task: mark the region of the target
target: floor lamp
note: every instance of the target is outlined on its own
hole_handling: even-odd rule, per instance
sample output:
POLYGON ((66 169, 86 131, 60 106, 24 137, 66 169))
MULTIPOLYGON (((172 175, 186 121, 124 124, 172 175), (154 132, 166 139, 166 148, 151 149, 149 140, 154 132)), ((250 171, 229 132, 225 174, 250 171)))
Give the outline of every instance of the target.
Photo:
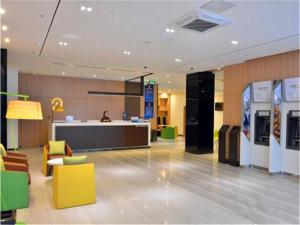
MULTIPOLYGON (((6 115, 6 119, 15 119, 34 120, 42 120, 43 118, 41 106, 41 103, 36 101, 28 101, 29 96, 28 95, 16 94, 14 93, 0 92, 1 96, 2 95, 17 97, 22 98, 22 100, 10 100, 7 109, 6 115)), ((15 149, 16 151, 16 147, 15 145, 15 149)))

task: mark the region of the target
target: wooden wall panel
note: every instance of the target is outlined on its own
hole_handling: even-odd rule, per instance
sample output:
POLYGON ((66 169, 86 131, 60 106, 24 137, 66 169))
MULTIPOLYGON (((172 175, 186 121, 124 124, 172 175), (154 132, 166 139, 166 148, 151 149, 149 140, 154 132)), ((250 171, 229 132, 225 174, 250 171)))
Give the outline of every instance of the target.
POLYGON ((54 97, 60 97, 64 100, 65 112, 54 114, 54 120, 64 119, 67 114, 72 115, 78 120, 100 120, 104 110, 108 110, 110 118, 114 120, 122 118, 122 114, 124 111, 124 96, 96 96, 88 95, 88 91, 108 91, 123 92, 125 91, 124 82, 77 78, 39 75, 21 74, 19 76, 19 93, 25 94, 29 95, 31 100, 41 101, 42 106, 44 121, 33 121, 19 120, 19 142, 22 147, 38 147, 48 142, 48 127, 51 120, 51 99, 54 97))
POLYGON ((252 82, 257 81, 270 80, 283 79, 291 77, 299 76, 299 50, 265 57, 251 60, 247 61, 244 63, 228 66, 224 68, 224 124, 236 125, 240 125, 241 115, 241 95, 246 85, 252 82))

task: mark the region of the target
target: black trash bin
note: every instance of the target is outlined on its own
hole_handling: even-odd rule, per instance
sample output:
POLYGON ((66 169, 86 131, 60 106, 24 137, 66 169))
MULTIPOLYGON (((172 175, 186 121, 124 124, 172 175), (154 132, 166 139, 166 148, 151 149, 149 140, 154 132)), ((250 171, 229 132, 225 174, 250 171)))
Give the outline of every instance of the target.
POLYGON ((219 131, 218 134, 218 143, 219 141, 218 148, 218 161, 222 163, 228 163, 229 159, 229 137, 230 125, 223 125, 219 131))
POLYGON ((240 150, 240 130, 241 130, 240 126, 233 126, 230 131, 229 134, 229 164, 235 166, 239 166, 240 150))

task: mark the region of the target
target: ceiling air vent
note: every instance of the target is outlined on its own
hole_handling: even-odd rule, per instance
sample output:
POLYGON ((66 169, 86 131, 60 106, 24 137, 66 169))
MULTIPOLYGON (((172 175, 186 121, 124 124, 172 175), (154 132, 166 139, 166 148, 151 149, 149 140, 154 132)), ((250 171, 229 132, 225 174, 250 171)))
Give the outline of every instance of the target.
POLYGON ((198 11, 192 11, 177 20, 172 24, 171 23, 170 27, 174 27, 175 29, 182 28, 194 31, 203 33, 206 32, 211 31, 225 25, 230 23, 231 22, 229 19, 217 14, 212 13, 202 9, 197 12, 198 11))

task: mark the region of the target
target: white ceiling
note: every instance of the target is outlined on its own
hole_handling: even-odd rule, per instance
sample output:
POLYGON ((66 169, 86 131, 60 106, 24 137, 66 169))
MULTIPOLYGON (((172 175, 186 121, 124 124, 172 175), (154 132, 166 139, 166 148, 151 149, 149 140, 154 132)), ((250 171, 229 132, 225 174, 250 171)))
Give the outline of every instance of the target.
POLYGON ((8 49, 8 59, 9 67, 23 72, 56 75, 62 76, 63 71, 68 76, 92 78, 93 73, 100 79, 119 80, 123 77, 127 79, 151 72, 155 73, 151 78, 156 79, 164 89, 181 90, 185 89, 185 73, 215 69, 218 67, 238 63, 248 59, 299 49, 299 1, 262 0, 252 1, 231 1, 236 5, 221 14, 231 19, 232 23, 213 31, 203 34, 181 29, 175 30, 174 34, 166 36, 162 35, 166 27, 175 20, 192 10, 196 10, 209 1, 70 1, 62 0, 59 6, 43 50, 40 57, 39 54, 58 1, 14 1, 2 0, 2 6, 7 12, 1 16, 1 24, 8 25, 8 30, 1 33, 1 46, 8 49), (80 11, 81 5, 93 7, 93 11, 89 13, 80 11), (67 47, 59 46, 58 41, 69 42, 67 47), (132 55, 128 56, 123 54, 124 49, 130 51, 132 55), (12 40, 8 44, 3 41, 7 36, 12 40), (240 43, 236 46, 231 44, 232 39, 240 43), (181 63, 174 63, 175 58, 181 58, 181 63), (165 76, 170 73, 170 77, 165 76))

